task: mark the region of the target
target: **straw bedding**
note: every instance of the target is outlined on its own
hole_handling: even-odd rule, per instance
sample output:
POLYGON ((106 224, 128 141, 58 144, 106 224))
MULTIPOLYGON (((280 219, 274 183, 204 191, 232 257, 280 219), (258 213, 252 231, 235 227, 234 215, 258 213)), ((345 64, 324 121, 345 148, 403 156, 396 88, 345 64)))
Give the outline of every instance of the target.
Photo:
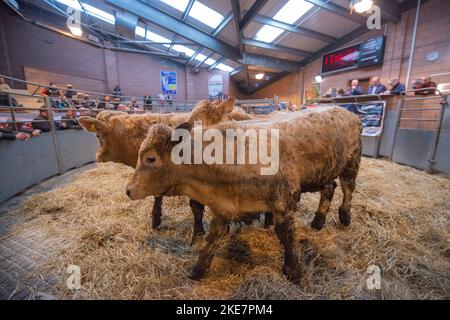
MULTIPOLYGON (((296 244, 303 274, 300 285, 293 285, 281 273, 283 256, 282 249, 272 229, 264 229, 261 222, 255 221, 251 227, 234 225, 229 237, 218 252, 204 280, 197 282, 189 279, 189 273, 197 258, 197 253, 204 240, 189 246, 192 223, 192 216, 186 197, 164 198, 163 222, 159 230, 151 230, 150 213, 153 200, 131 201, 124 195, 124 187, 133 169, 117 164, 101 163, 91 170, 85 171, 64 187, 30 197, 14 214, 27 214, 29 219, 11 231, 11 236, 21 228, 38 227, 50 235, 68 240, 69 245, 62 247, 55 256, 40 268, 39 273, 57 273, 61 282, 52 288, 56 297, 67 299, 346 299, 450 299, 450 178, 437 175, 433 176, 417 170, 381 160, 363 159, 353 202, 353 220, 350 228, 341 227, 337 221, 337 210, 342 199, 342 193, 338 187, 328 215, 326 227, 318 233, 309 227, 319 200, 319 194, 303 195, 296 214, 296 244), (82 289, 73 291, 66 288, 66 269, 71 263, 81 267, 82 289), (381 269, 381 290, 368 290, 366 285, 368 265, 377 264, 381 269)), ((205 223, 207 229, 211 216, 207 210, 205 223)))

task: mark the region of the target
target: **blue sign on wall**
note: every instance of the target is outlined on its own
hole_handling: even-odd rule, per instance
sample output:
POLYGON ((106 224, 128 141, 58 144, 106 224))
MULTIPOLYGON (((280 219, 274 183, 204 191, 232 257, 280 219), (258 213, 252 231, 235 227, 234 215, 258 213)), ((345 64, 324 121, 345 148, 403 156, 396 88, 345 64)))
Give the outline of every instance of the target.
POLYGON ((160 71, 161 87, 161 89, 162 93, 167 94, 171 94, 176 95, 177 85, 177 75, 175 71, 160 71))

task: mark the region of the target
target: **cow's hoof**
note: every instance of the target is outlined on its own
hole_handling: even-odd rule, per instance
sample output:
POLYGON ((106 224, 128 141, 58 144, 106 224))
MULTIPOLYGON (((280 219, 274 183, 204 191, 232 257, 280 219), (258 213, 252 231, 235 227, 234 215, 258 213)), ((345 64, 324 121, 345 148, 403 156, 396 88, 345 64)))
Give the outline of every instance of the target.
POLYGON ((351 222, 351 215, 349 210, 347 210, 342 207, 340 207, 339 210, 339 219, 340 223, 344 226, 350 226, 351 222))
POLYGON ((324 215, 318 214, 316 213, 314 218, 311 224, 311 227, 316 230, 318 231, 322 229, 324 226, 326 221, 326 217, 324 215))
POLYGON ((298 268, 299 267, 293 267, 285 265, 284 267, 283 265, 283 272, 287 279, 295 284, 298 284, 300 281, 301 277, 301 273, 298 268))
POLYGON ((190 275, 191 280, 193 280, 197 281, 203 278, 205 273, 205 271, 194 267, 191 273, 191 277, 190 275))
POLYGON ((161 224, 161 216, 159 215, 152 215, 152 228, 155 229, 161 224))

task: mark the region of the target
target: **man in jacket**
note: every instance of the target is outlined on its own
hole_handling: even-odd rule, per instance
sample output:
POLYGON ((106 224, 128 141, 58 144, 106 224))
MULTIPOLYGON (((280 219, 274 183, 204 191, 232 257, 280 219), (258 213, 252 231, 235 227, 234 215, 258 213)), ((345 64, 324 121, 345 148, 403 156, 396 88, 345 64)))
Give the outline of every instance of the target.
POLYGON ((372 80, 371 86, 369 88, 367 93, 370 95, 378 95, 383 93, 387 90, 386 86, 383 85, 378 77, 374 77, 372 80))

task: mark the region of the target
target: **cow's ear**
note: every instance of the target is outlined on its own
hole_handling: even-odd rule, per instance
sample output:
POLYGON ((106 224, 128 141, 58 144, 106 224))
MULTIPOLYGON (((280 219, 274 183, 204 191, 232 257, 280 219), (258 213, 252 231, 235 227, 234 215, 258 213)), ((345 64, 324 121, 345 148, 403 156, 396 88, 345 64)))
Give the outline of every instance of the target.
POLYGON ((96 119, 88 116, 83 116, 79 118, 79 122, 83 128, 87 131, 92 132, 97 132, 104 131, 106 130, 106 126, 105 122, 96 119))
POLYGON ((232 112, 234 106, 235 98, 232 97, 221 103, 218 108, 219 108, 222 113, 224 114, 232 112))
POLYGON ((175 128, 175 130, 179 129, 183 129, 188 131, 190 132, 192 130, 193 126, 194 125, 190 122, 184 122, 180 124, 175 128))

